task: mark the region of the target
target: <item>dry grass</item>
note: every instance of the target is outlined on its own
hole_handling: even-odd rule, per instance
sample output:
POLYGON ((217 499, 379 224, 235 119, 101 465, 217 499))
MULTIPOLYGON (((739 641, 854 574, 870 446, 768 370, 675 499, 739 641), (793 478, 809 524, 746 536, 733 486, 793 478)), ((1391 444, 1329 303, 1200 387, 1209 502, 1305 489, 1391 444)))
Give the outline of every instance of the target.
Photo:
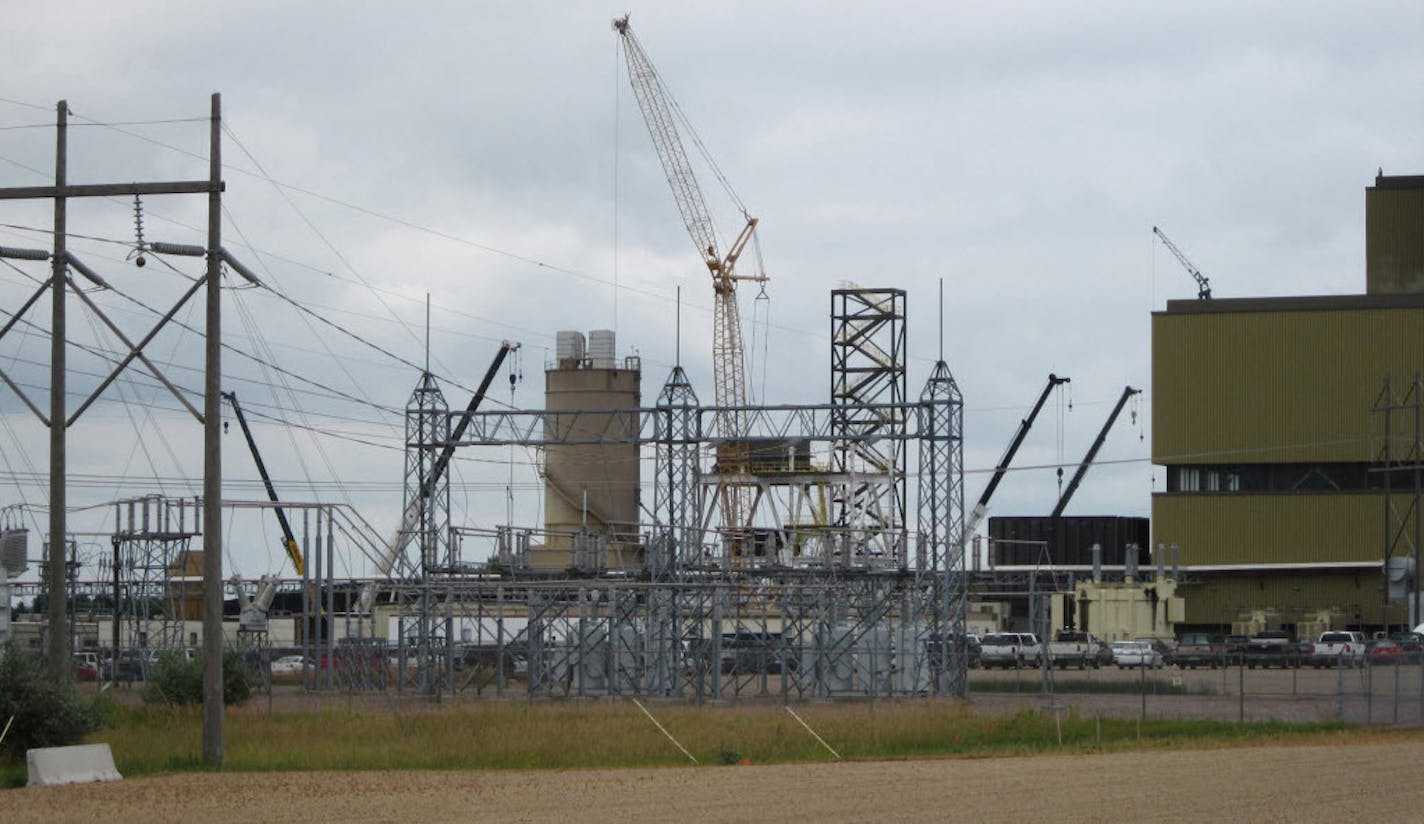
MULTIPOLYGON (((443 705, 399 705, 281 711, 268 714, 260 704, 231 710, 226 717, 226 768, 241 771, 620 767, 688 764, 687 758, 629 701, 538 703, 486 701, 443 705)), ((1164 720, 1137 725, 1136 721, 1065 716, 1060 726, 1051 715, 1030 711, 995 717, 972 714, 959 701, 918 701, 798 705, 795 709, 845 759, 941 756, 982 756, 1050 752, 1334 742, 1392 736, 1424 737, 1421 733, 1347 728, 1337 723, 1294 724, 1164 720)), ((655 703, 648 709, 703 764, 827 761, 833 757, 779 705, 697 706, 655 703)), ((199 710, 142 707, 118 711, 117 724, 90 739, 110 743, 121 771, 128 775, 201 768, 201 718, 199 710)))

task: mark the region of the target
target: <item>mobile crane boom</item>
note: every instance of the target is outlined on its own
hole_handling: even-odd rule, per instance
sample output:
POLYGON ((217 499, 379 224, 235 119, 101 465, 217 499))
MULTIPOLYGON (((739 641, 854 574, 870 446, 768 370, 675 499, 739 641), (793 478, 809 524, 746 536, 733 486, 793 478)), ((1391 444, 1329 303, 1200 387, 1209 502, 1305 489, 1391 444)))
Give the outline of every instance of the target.
MULTIPOLYGON (((457 445, 464 435, 474 414, 482 403, 494 378, 507 356, 518 349, 521 344, 504 341, 463 413, 433 466, 430 474, 416 496, 407 502, 400 524, 388 542, 377 566, 377 575, 388 576, 413 535, 426 501, 447 469, 457 445)), ((369 611, 374 605, 376 594, 375 584, 365 584, 360 592, 358 609, 363 612, 369 611)))
POLYGON ((1070 382, 1070 378, 1050 374, 1047 382, 1028 416, 1022 420, 989 481, 970 515, 963 532, 966 542, 970 539, 987 513, 987 506, 997 487, 1005 475, 1011 462, 1024 440, 1053 389, 1062 384, 1070 382))
POLYGON ((1154 226, 1153 231, 1178 261, 1196 281, 1198 286, 1198 299, 1206 300, 1211 298, 1211 290, 1208 278, 1201 273, 1198 269, 1158 227, 1154 226))
POLYGON ((280 505, 280 501, 245 416, 234 392, 222 392, 221 396, 231 404, 270 500, 275 504, 274 511, 282 532, 282 543, 298 576, 305 576, 305 566, 304 559, 294 537, 292 528, 284 510, 280 505))
POLYGON ((1092 463, 1097 453, 1105 441, 1108 433, 1131 396, 1140 394, 1141 390, 1126 385, 1123 392, 1102 428, 1084 458, 1051 514, 1053 518, 1060 517, 1092 463))

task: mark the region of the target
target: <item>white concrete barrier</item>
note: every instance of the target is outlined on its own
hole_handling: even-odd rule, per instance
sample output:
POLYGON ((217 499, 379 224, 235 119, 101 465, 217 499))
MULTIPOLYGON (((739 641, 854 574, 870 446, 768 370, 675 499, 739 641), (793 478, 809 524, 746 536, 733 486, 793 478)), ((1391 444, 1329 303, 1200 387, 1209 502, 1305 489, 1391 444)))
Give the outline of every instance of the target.
POLYGON ((28 786, 43 786, 120 780, 122 776, 117 772, 108 743, 60 747, 38 748, 27 750, 28 786))

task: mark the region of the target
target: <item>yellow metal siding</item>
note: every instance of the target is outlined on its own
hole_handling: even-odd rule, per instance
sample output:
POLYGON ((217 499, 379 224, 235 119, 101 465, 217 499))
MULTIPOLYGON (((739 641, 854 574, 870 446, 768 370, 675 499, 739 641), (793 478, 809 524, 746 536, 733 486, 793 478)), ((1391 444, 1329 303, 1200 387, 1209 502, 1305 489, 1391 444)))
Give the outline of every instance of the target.
POLYGON ((1424 291, 1424 188, 1386 189, 1371 188, 1366 190, 1366 247, 1367 291, 1372 294, 1424 291))
POLYGON ((1156 494, 1152 500, 1153 542, 1178 545, 1181 565, 1308 563, 1379 561, 1384 555, 1384 495, 1369 493, 1329 494, 1156 494))
POLYGON ((1205 576, 1197 583, 1180 588, 1177 593, 1184 598, 1187 624, 1227 624, 1248 619, 1253 610, 1265 610, 1272 624, 1296 624, 1319 620, 1321 611, 1328 611, 1335 627, 1364 623, 1400 623, 1406 620, 1402 606, 1394 605, 1387 609, 1383 605, 1384 578, 1379 572, 1351 571, 1345 573, 1220 575, 1205 576))
POLYGON ((1284 311, 1154 314, 1152 327, 1153 391, 1152 414, 1154 463, 1171 464, 1367 461, 1371 458, 1370 411, 1387 373, 1404 380, 1424 366, 1424 308, 1393 308, 1322 311, 1284 311))

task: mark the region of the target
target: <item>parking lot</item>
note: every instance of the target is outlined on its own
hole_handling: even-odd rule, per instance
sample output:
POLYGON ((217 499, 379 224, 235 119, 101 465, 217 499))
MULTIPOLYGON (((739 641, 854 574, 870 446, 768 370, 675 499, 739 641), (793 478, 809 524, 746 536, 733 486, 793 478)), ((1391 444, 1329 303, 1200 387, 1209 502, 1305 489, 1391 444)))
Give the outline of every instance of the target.
POLYGON ((1083 712, 1099 712, 1116 717, 1205 718, 1221 720, 1344 721, 1355 723, 1418 725, 1424 722, 1424 670, 1417 663, 1337 669, 1236 667, 1185 669, 1169 666, 1159 669, 1115 668, 1054 670, 1046 683, 1041 669, 971 670, 970 682, 974 703, 987 707, 1006 705, 1072 706, 1083 712))

